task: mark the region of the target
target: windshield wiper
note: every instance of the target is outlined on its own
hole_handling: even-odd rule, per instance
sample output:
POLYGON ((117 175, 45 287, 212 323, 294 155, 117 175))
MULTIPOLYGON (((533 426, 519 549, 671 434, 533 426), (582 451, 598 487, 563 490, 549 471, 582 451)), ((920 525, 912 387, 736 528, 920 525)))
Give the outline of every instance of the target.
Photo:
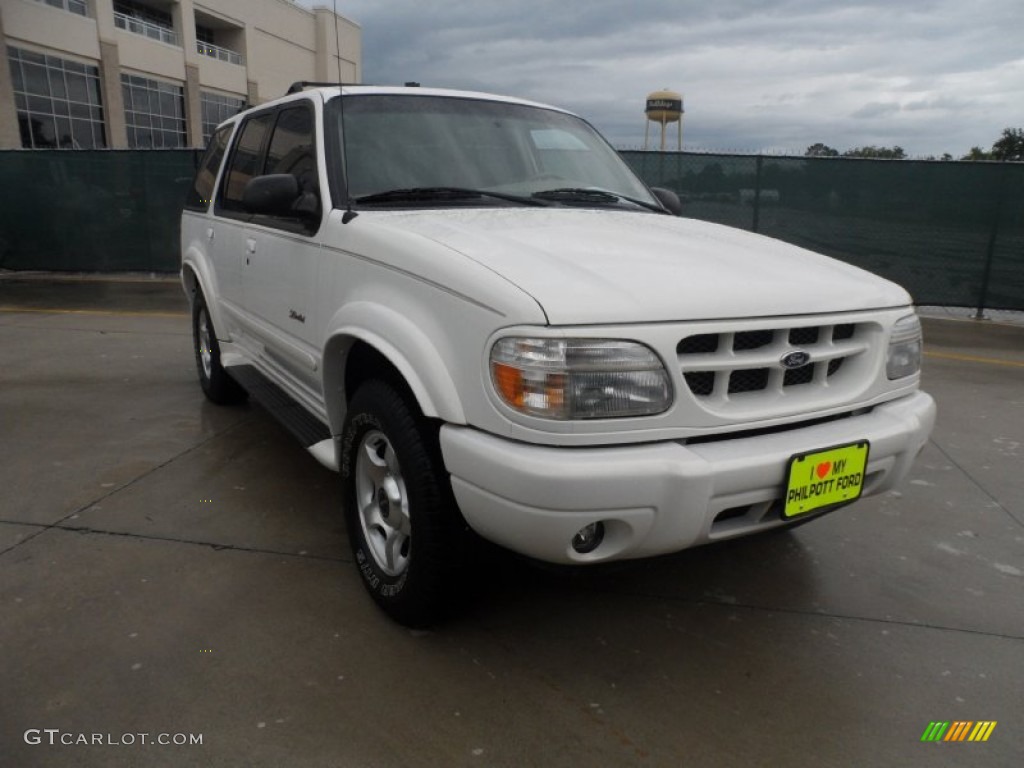
POLYGON ((536 199, 567 203, 600 204, 617 204, 624 201, 649 210, 661 213, 665 212, 664 208, 660 205, 635 199, 621 194, 597 188, 557 188, 559 189, 544 190, 533 193, 532 197, 536 199))
POLYGON ((355 198, 354 202, 359 204, 392 203, 409 202, 413 203, 452 202, 490 198, 531 206, 545 206, 544 201, 522 196, 476 189, 456 187, 417 187, 396 189, 355 198))

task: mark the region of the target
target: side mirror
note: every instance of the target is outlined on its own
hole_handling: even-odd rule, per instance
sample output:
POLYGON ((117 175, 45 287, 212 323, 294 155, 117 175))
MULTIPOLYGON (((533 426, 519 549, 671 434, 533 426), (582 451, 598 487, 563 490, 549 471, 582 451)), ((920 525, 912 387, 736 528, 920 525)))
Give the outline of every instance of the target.
POLYGON ((251 213, 282 216, 294 215, 293 206, 300 195, 299 183, 295 176, 288 174, 270 174, 252 178, 243 189, 242 201, 245 208, 251 213))
POLYGON ((681 215, 682 209, 682 205, 678 195, 674 192, 665 188, 653 187, 651 191, 663 206, 671 213, 676 216, 681 215))

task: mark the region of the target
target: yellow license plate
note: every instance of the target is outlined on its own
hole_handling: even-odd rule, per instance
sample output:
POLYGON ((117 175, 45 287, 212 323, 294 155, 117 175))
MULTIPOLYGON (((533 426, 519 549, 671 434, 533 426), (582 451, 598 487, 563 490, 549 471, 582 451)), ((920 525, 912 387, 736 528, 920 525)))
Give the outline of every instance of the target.
POLYGON ((869 442, 863 441, 811 453, 796 455, 790 459, 783 518, 790 519, 824 507, 855 500, 861 495, 869 450, 869 442))

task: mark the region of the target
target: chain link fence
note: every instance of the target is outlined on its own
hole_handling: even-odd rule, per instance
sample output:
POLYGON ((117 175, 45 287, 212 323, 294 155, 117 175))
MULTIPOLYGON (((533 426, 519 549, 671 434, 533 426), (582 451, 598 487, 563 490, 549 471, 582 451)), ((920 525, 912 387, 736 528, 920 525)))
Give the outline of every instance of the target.
POLYGON ((649 185, 669 188, 679 194, 683 204, 683 215, 759 232, 846 261, 896 281, 909 290, 917 304, 1024 310, 1024 164, 744 156, 633 151, 620 154, 649 185))
POLYGON ((141 271, 146 272, 176 272, 180 266, 179 219, 185 195, 193 177, 199 153, 195 150, 28 150, 0 151, 0 269, 93 272, 141 271))
MULTIPOLYGON (((918 304, 1024 310, 1024 164, 833 159, 623 151, 622 156, 648 184, 673 189, 683 201, 683 215, 763 233, 852 263, 903 284, 918 304)), ((176 272, 179 264, 179 213, 200 153, 194 150, 99 151, 0 151, 0 269, 100 272, 131 271, 176 272)))

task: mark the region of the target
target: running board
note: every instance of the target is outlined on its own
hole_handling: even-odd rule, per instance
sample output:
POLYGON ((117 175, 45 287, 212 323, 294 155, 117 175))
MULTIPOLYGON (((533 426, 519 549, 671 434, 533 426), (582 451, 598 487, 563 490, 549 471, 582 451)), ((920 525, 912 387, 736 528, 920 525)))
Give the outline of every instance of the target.
POLYGON ((302 405, 250 364, 227 368, 228 373, 271 415, 285 427, 321 464, 334 471, 338 471, 338 467, 334 442, 328 427, 305 409, 302 405))

